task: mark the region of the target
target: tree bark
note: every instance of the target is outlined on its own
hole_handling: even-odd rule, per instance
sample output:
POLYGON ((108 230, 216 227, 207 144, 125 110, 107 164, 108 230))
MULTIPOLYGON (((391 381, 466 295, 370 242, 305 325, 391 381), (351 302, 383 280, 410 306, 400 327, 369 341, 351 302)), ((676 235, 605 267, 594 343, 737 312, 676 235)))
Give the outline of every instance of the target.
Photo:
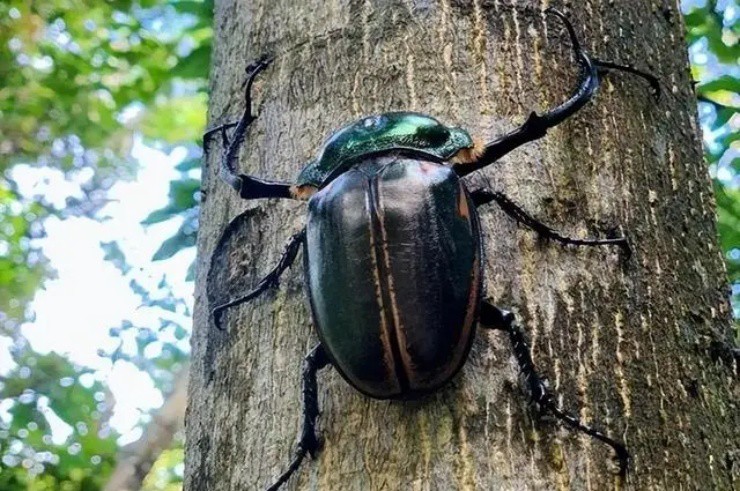
MULTIPOLYGON (((571 235, 586 236, 617 230, 629 235, 634 253, 627 259, 615 248, 563 248, 519 227, 493 205, 481 209, 486 255, 485 298, 516 312, 532 343, 535 362, 564 407, 626 444, 633 458, 626 487, 637 489, 730 489, 738 485, 740 428, 737 385, 731 370, 711 360, 708 347, 729 334, 730 314, 724 266, 716 238, 711 184, 702 158, 680 13, 676 3, 663 0, 592 0, 567 4, 585 48, 596 57, 648 69, 662 80, 664 97, 656 104, 643 80, 620 74, 609 75, 594 102, 539 141, 524 147, 467 180, 503 191, 536 216, 571 235)), ((275 64, 261 75, 254 94, 260 117, 250 130, 239 163, 242 173, 291 181, 335 129, 364 115, 394 110, 419 110, 488 141, 521 124, 531 111, 550 108, 567 98, 578 73, 563 26, 555 20, 543 24, 542 9, 562 2, 515 0, 417 0, 253 1, 221 0, 216 6, 210 126, 237 119, 243 108, 244 66, 263 53, 275 54, 275 64)), ((228 313, 223 333, 209 321, 208 307, 250 288, 276 263, 285 240, 304 224, 305 204, 283 200, 241 201, 217 176, 221 147, 215 144, 204 169, 205 200, 200 221, 198 282, 187 425, 186 490, 264 489, 288 466, 300 426, 300 364, 316 340, 302 286, 300 257, 278 290, 228 313), (209 260, 228 221, 244 212, 212 264, 209 260)), ((320 430, 325 446, 316 460, 306 459, 287 489, 379 490, 384 489, 601 489, 619 486, 608 447, 533 413, 521 390, 507 338, 502 333, 479 331, 467 366, 445 389, 418 401, 372 401, 350 388, 331 367, 319 373, 320 430)))

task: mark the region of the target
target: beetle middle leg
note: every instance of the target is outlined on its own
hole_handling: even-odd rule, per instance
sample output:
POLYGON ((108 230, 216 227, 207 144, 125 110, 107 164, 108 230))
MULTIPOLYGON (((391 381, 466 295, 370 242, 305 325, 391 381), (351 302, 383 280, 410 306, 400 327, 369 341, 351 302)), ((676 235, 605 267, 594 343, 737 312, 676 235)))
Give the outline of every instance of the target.
POLYGON ((278 285, 279 279, 283 272, 293 264, 302 245, 305 239, 305 228, 299 232, 290 237, 286 245, 282 255, 277 265, 260 281, 256 287, 247 293, 236 298, 216 306, 212 310, 212 314, 216 327, 221 329, 221 317, 224 311, 229 308, 252 300, 257 297, 265 291, 278 285))
POLYGON ((555 398, 536 371, 532 358, 530 348, 522 330, 517 324, 514 314, 500 309, 485 301, 481 303, 480 316, 479 320, 482 327, 501 330, 508 334, 512 349, 524 379, 529 396, 542 412, 549 412, 572 428, 585 433, 612 447, 619 462, 619 475, 625 477, 630 459, 629 454, 625 446, 601 432, 580 422, 578 418, 566 412, 557 405, 555 398))
POLYGON ((575 56, 582 71, 577 87, 567 101, 556 107, 547 111, 540 115, 533 111, 521 127, 495 140, 484 145, 479 152, 475 152, 475 157, 471 160, 458 161, 453 167, 456 173, 462 177, 493 163, 520 146, 544 137, 548 130, 558 125, 576 113, 588 103, 595 95, 600 83, 599 75, 612 70, 623 71, 646 79, 657 94, 659 94, 659 86, 657 78, 650 74, 624 65, 593 59, 584 51, 576 34, 573 26, 565 15, 553 8, 548 8, 545 12, 559 18, 565 26, 568 32, 575 56))
POLYGON ((294 457, 286 471, 280 475, 276 482, 268 488, 268 491, 275 491, 290 478, 293 473, 297 470, 307 453, 314 457, 319 449, 320 443, 315 431, 316 420, 319 414, 317 390, 317 372, 330 363, 322 345, 318 343, 304 359, 302 371, 303 420, 301 434, 295 450, 294 457))
POLYGON ((478 189, 471 192, 471 198, 476 206, 480 206, 494 201, 503 211, 517 222, 533 230, 543 237, 560 243, 565 245, 588 246, 616 245, 622 247, 628 254, 630 251, 628 242, 625 237, 598 239, 588 238, 584 239, 567 237, 533 217, 518 205, 502 193, 492 191, 488 189, 478 189))

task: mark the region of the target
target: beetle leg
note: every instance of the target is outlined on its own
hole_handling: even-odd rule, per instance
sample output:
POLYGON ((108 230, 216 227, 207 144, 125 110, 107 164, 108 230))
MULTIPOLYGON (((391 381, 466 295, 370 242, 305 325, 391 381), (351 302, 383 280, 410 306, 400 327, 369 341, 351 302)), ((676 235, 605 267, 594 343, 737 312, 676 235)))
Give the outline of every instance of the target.
POLYGON ((238 121, 235 122, 223 124, 205 131, 202 138, 203 140, 203 150, 204 154, 207 158, 209 147, 211 140, 218 134, 220 134, 222 138, 222 143, 224 146, 228 146, 230 141, 226 130, 236 127, 238 125, 238 121))
POLYGON ((252 113, 252 97, 251 90, 256 76, 270 65, 272 61, 270 57, 264 56, 247 66, 247 77, 244 83, 245 95, 245 106, 244 111, 239 121, 221 125, 206 131, 203 138, 204 154, 208 151, 209 143, 215 135, 220 134, 225 148, 221 157, 220 178, 235 189, 243 199, 272 198, 298 198, 296 189, 287 183, 260 179, 237 173, 235 166, 238 160, 240 147, 244 140, 249 127, 258 117, 252 113), (230 139, 227 132, 229 128, 234 128, 230 139))
POLYGON ((493 191, 486 189, 479 189, 471 192, 471 198, 476 206, 480 206, 494 201, 503 211, 517 222, 537 232, 540 236, 560 243, 565 245, 586 246, 617 245, 625 249, 628 255, 630 251, 628 242, 625 237, 605 239, 594 239, 590 238, 584 239, 567 237, 536 219, 502 193, 493 191))
POLYGON ((305 228, 289 238, 283 253, 277 265, 259 282, 257 286, 246 294, 217 306, 212 309, 212 314, 215 324, 218 329, 222 329, 221 322, 221 316, 226 309, 252 300, 270 288, 277 287, 279 283, 279 279, 282 273, 293 264, 300 249, 304 242, 305 236, 305 228))
POLYGON ((520 146, 544 137, 549 129, 556 126, 576 113, 588 102, 593 98, 599 86, 599 68, 603 70, 607 69, 622 70, 646 78, 655 90, 658 85, 657 79, 651 75, 633 68, 607 62, 592 60, 582 48, 573 26, 564 14, 553 8, 548 8, 545 12, 559 18, 563 23, 569 35, 575 56, 582 70, 582 74, 576 88, 570 98, 562 104, 540 115, 533 111, 521 127, 485 145, 478 157, 471 161, 453 164, 453 169, 460 176, 464 176, 493 163, 520 146))
POLYGON ((329 364, 329 360, 321 344, 319 342, 304 359, 302 370, 303 420, 301 434, 295 452, 294 457, 288 468, 277 480, 274 484, 269 487, 267 491, 275 491, 290 478, 300 465, 307 453, 314 457, 319 449, 320 443, 315 430, 316 420, 319 414, 317 390, 317 371, 329 364))
POLYGON ((661 96, 661 89, 659 79, 650 73, 640 70, 628 65, 624 65, 601 60, 600 59, 592 58, 593 63, 597 68, 599 76, 604 76, 610 73, 611 70, 621 71, 624 72, 641 77, 649 83, 656 101, 659 101, 661 96))
POLYGON ((569 414, 560 408, 555 401, 555 397, 550 391, 536 371, 532 358, 530 348, 522 330, 517 324, 513 313, 500 309, 485 301, 481 303, 480 322, 483 327, 505 331, 508 334, 513 351, 530 396, 542 412, 548 411, 571 427, 599 440, 613 448, 619 463, 619 473, 623 478, 626 474, 630 459, 629 453, 623 444, 607 436, 603 433, 580 422, 578 418, 569 414))

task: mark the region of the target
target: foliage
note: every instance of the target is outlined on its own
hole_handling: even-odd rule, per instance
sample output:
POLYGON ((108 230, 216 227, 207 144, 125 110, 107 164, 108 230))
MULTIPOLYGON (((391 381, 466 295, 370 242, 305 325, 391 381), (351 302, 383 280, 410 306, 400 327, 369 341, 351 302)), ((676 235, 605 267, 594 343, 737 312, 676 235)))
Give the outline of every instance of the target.
MULTIPOLYGON (((740 316, 740 116, 740 19, 740 10, 734 1, 708 0, 704 2, 685 2, 687 10, 685 17, 693 77, 698 83, 696 89, 699 100, 700 116, 704 132, 705 154, 713 176, 717 202, 718 228, 721 247, 725 254, 729 278, 733 288, 733 301, 736 318, 740 316)), ((740 328, 737 333, 740 339, 740 328)))
MULTIPOLYGON (((169 258, 184 248, 195 246, 197 226, 198 204, 197 199, 199 195, 200 179, 191 178, 184 174, 181 180, 171 181, 169 195, 169 204, 164 208, 154 211, 142 222, 147 225, 153 224, 179 217, 185 219, 176 234, 163 243, 154 255, 153 260, 161 260, 169 258)), ((193 159, 184 163, 195 161, 193 159)))
MULTIPOLYGON (((128 142, 118 116, 122 108, 133 101, 149 103, 160 86, 169 77, 168 71, 174 64, 171 46, 145 27, 146 16, 135 16, 133 2, 126 0, 99 2, 91 0, 54 0, 41 3, 12 0, 3 3, 1 39, 4 49, 0 55, 0 75, 5 82, 0 108, 3 117, 0 129, 5 143, 1 153, 8 157, 4 165, 39 160, 68 169, 81 165, 98 165, 111 155, 103 149, 118 149, 118 155, 124 155, 128 142), (81 146, 81 152, 73 151, 75 146, 81 146)), ((143 7, 152 7, 154 2, 145 0, 143 7)))
POLYGON ((47 273, 46 263, 43 257, 30 249, 28 245, 31 238, 41 233, 37 220, 39 216, 44 214, 43 207, 37 203, 23 203, 14 191, 0 186, 0 214, 2 221, 0 228, 0 312, 11 318, 22 318, 27 300, 33 297, 39 284, 47 273))
MULTIPOLYGON (((117 436, 106 427, 113 400, 92 374, 55 353, 43 355, 34 352, 17 330, 20 322, 29 317, 26 306, 45 279, 53 274, 32 239, 43 236, 43 220, 53 214, 62 217, 83 214, 94 218, 106 198, 106 191, 116 180, 135 178, 136 163, 129 154, 136 134, 148 144, 162 148, 185 146, 190 157, 178 167, 182 177, 171 184, 170 203, 147 219, 146 225, 175 219, 182 222, 176 234, 161 246, 154 259, 165 259, 194 244, 197 222, 200 147, 198 142, 205 123, 205 80, 210 62, 212 0, 49 0, 42 2, 7 0, 0 7, 0 223, 0 334, 13 341, 13 368, 0 382, 0 490, 102 489, 115 462, 117 436), (17 170, 24 166, 53 168, 79 189, 59 205, 40 190, 31 196, 18 193, 17 170), (64 441, 56 441, 60 427, 72 431, 64 441)), ((131 288, 142 297, 142 305, 162 310, 159 326, 138 326, 128 320, 109 333, 122 341, 110 352, 99 353, 112 361, 127 360, 148 373, 165 392, 188 355, 181 345, 189 332, 166 314, 183 310, 184 302, 174 294, 164 278, 151 292, 131 276, 131 288), (133 352, 123 348, 125 336, 136 340, 133 352)), ((102 242, 105 255, 125 276, 132 272, 121 247, 115 242, 102 242)), ((163 490, 165 476, 178 483, 176 474, 166 472, 160 463, 159 480, 149 488, 163 490)))
POLYGON ((0 416, 0 457, 2 464, 0 475, 0 490, 89 490, 102 488, 115 462, 117 448, 115 440, 117 436, 108 426, 106 420, 109 413, 110 396, 89 371, 72 364, 63 357, 54 353, 39 355, 33 352, 25 345, 15 355, 18 366, 3 379, 0 396, 3 401, 0 416), (52 437, 52 427, 66 427, 69 435, 57 442, 52 437))
POLYGON ((184 472, 184 448, 181 444, 163 452, 154 464, 151 470, 144 481, 141 491, 179 491, 182 487, 184 472))
MULTIPOLYGON (((196 140, 204 124, 205 95, 201 93, 210 57, 212 1, 178 0, 49 0, 42 2, 8 0, 0 4, 0 185, 0 222, 7 223, 20 216, 34 217, 26 220, 39 228, 49 213, 71 214, 80 213, 93 214, 105 198, 103 191, 117 179, 133 177, 136 167, 129 154, 135 132, 173 145, 196 140), (13 167, 20 163, 56 168, 80 186, 84 196, 82 200, 70 198, 63 209, 53 207, 43 194, 23 199, 15 193, 13 167), (8 195, 12 195, 13 208, 7 207, 8 195)), ((0 247, 13 250, 14 269, 0 264, 0 285, 12 295, 13 305, 6 298, 0 298, 0 310, 12 326, 22 319, 26 305, 50 271, 27 239, 29 235, 23 227, 2 233, 0 247)))

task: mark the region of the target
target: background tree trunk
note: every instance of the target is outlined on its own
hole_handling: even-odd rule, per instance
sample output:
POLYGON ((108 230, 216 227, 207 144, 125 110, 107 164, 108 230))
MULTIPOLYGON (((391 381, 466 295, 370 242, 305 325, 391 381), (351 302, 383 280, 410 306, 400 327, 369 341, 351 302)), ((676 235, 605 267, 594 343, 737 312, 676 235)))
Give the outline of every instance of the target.
POLYGON ((186 366, 176 375, 172 390, 168 395, 162 406, 154 415, 151 421, 144 427, 142 436, 137 440, 121 448, 119 452, 115 467, 102 491, 135 491, 140 490, 145 479, 162 452, 171 447, 176 433, 182 430, 187 402, 188 374, 190 367, 186 366))
MULTIPOLYGON (((617 227, 631 237, 634 253, 626 260, 615 248, 574 249, 540 241, 492 206, 483 208, 487 278, 485 297, 516 311, 533 344, 535 360, 566 407, 626 443, 634 458, 628 485, 637 488, 729 489, 738 484, 740 416, 732 371, 713 362, 706 350, 712 340, 727 335, 730 317, 722 259, 716 242, 712 190, 702 159, 680 14, 676 2, 660 0, 568 1, 569 13, 587 49, 597 57, 651 69, 662 81, 665 95, 657 106, 642 80, 616 74, 606 81, 594 103, 539 142, 520 149, 471 180, 502 190, 537 216, 572 235, 594 235, 617 227)), ((513 0, 253 0, 223 0, 216 3, 216 41, 212 73, 211 126, 238 118, 243 106, 242 84, 246 63, 264 53, 274 53, 277 61, 261 77, 255 92, 260 115, 247 139, 240 166, 247 173, 291 181, 333 130, 363 115, 392 110, 418 110, 488 140, 522 123, 530 111, 551 107, 567 97, 578 73, 562 26, 556 20, 544 26, 540 12, 547 6, 564 7, 561 2, 513 0)), ((316 341, 302 285, 300 259, 278 290, 228 314, 226 332, 219 332, 208 322, 208 305, 252 286, 275 263, 286 239, 304 223, 305 204, 279 201, 242 202, 216 177, 220 148, 217 144, 204 170, 205 198, 198 244, 200 256, 187 433, 186 490, 262 489, 287 467, 300 422, 300 362, 316 341), (205 291, 210 257, 229 219, 247 209, 213 265, 214 287, 205 291)), ((289 489, 602 489, 616 484, 607 447, 546 420, 535 420, 519 387, 516 366, 505 335, 485 331, 478 334, 470 359, 460 376, 437 394, 412 402, 373 401, 352 390, 332 368, 319 372, 320 430, 326 443, 317 461, 307 460, 289 484, 289 489)))

